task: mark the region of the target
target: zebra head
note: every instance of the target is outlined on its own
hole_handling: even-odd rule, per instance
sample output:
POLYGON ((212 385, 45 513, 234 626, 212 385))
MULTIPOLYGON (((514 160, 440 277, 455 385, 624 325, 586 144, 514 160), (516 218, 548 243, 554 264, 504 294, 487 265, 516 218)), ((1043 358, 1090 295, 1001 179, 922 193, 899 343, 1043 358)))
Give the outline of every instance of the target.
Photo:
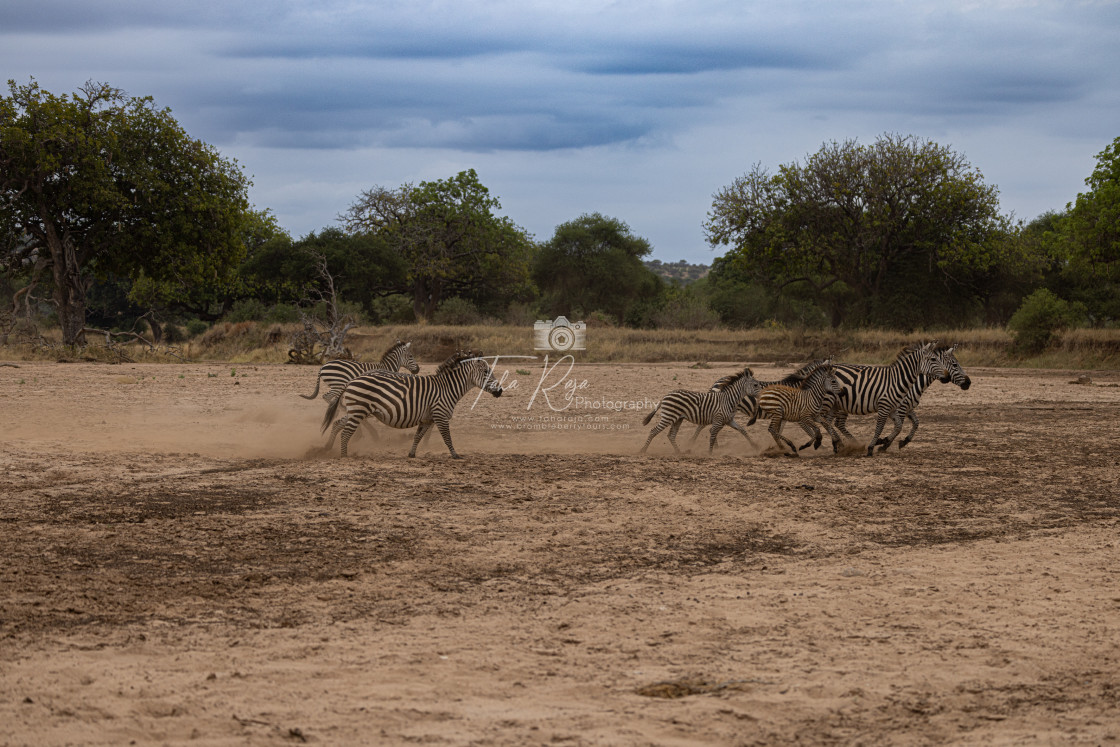
POLYGON ((473 357, 466 360, 461 364, 466 370, 468 378, 474 385, 496 397, 500 397, 504 391, 494 375, 491 368, 481 353, 473 353, 473 357))
POLYGON ((828 398, 840 395, 844 389, 834 373, 831 357, 811 363, 799 370, 797 374, 803 374, 801 387, 805 389, 819 391, 822 398, 828 398))
POLYGON ((913 343, 903 348, 896 358, 896 362, 903 363, 916 375, 924 375, 944 381, 949 376, 945 364, 935 350, 936 340, 924 343, 913 343))
POLYGON ((381 363, 387 370, 398 371, 401 367, 406 368, 412 374, 417 374, 420 368, 413 355, 411 347, 411 341, 406 343, 397 338, 394 344, 385 354, 382 358, 381 363))
POLYGON ((940 378, 941 383, 951 383, 955 384, 963 390, 968 390, 971 384, 970 378, 963 370, 955 356, 955 345, 953 346, 938 348, 935 352, 943 367, 946 374, 940 378))

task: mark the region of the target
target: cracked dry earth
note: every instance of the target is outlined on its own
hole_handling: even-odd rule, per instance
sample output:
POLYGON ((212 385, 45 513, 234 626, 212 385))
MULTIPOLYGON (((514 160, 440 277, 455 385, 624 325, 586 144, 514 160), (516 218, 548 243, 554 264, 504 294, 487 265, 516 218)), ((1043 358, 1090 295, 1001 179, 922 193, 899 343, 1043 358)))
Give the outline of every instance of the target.
MULTIPOLYGON (((568 378, 586 382, 580 408, 562 410, 561 387, 529 404, 541 372, 508 370, 506 395, 462 400, 451 430, 464 461, 452 461, 438 436, 407 460, 410 434, 381 427, 356 439, 348 460, 318 452, 323 404, 295 396, 312 391, 315 370, 288 366, 22 364, 0 368, 0 745, 444 744, 455 745, 1047 744, 1120 742, 1120 371, 1093 372, 1093 386, 1071 385, 1078 372, 970 369, 971 390, 935 384, 921 402, 921 427, 913 444, 869 458, 825 448, 796 459, 774 456, 764 426, 750 428, 752 443, 727 430, 714 454, 674 455, 663 434, 642 457, 644 409, 609 409, 680 387, 703 389, 734 365, 577 365, 568 378)), ((789 369, 755 366, 758 378, 773 378, 789 369)), ((870 438, 871 421, 851 422, 857 437, 870 438)))

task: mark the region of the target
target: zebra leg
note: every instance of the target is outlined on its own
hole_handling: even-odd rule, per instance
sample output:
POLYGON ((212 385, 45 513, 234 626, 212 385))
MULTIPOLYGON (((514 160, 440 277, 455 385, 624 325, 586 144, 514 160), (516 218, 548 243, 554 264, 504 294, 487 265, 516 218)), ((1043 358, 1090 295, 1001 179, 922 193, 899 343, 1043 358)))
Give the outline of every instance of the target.
POLYGON ((881 407, 878 413, 875 430, 871 440, 867 448, 867 456, 870 457, 874 456, 874 448, 877 444, 884 428, 886 421, 890 414, 881 407))
POLYGON ((742 426, 733 418, 727 423, 733 428, 745 437, 753 449, 755 444, 743 426, 742 426))
POLYGON ((879 449, 880 452, 885 451, 894 440, 901 432, 903 425, 903 418, 898 409, 891 412, 891 418, 894 424, 894 429, 890 435, 884 438, 878 439, 879 449))
POLYGON ((912 424, 911 430, 905 438, 899 442, 899 449, 901 449, 907 445, 913 438, 918 428, 919 420, 916 414, 916 410, 911 410, 907 412, 907 416, 910 420, 912 424))
POLYGON ((428 432, 431 428, 433 424, 431 421, 426 423, 421 423, 417 429, 411 449, 408 455, 409 458, 415 458, 417 448, 421 440, 428 432))
POLYGON ((786 453, 784 444, 789 446, 792 453, 786 455, 795 457, 799 456, 798 451, 794 444, 788 439, 781 435, 781 431, 784 424, 783 416, 779 413, 772 416, 770 425, 768 429, 772 436, 780 451, 784 454, 786 453))
POLYGON ((717 444, 718 434, 724 424, 720 422, 712 423, 710 434, 709 455, 712 455, 717 444))
POLYGON ((837 415, 834 421, 836 428, 842 436, 844 440, 855 440, 855 436, 846 429, 846 423, 847 413, 841 410, 837 415))
POLYGON ((348 417, 344 415, 344 416, 336 420, 333 424, 328 442, 323 450, 328 452, 333 449, 334 442, 338 434, 342 429, 344 424, 348 417))
POLYGON ((333 404, 334 401, 340 397, 345 388, 345 384, 340 386, 337 385, 332 387, 326 392, 324 393, 322 398, 329 404, 333 404))
POLYGON ((691 449, 692 446, 698 438, 704 427, 702 424, 697 426, 693 434, 688 443, 688 445, 691 449))
POLYGON ((463 457, 457 454, 452 444, 449 425, 449 421, 440 419, 437 425, 441 435, 450 452, 452 459, 463 459, 463 457))
POLYGON ((841 437, 833 426, 833 421, 830 419, 822 419, 818 421, 824 426, 828 433, 832 443, 833 452, 834 454, 838 453, 839 445, 841 442, 841 437))
POLYGON ((360 423, 358 418, 348 417, 342 430, 341 435, 341 457, 348 457, 348 444, 352 436, 360 423))
POLYGON ((670 427, 668 434, 668 438, 674 449, 675 453, 679 455, 681 452, 676 441, 676 435, 684 421, 681 419, 677 419, 670 427))
MULTIPOLYGON (((665 428, 667 424, 663 419, 659 419, 659 421, 651 431, 643 447, 640 449, 639 454, 643 454, 647 451, 648 447, 655 436, 665 428)), ((676 447, 675 443, 673 447, 676 447)))
POLYGON ((805 449, 812 445, 814 450, 819 449, 822 442, 822 433, 809 418, 798 422, 801 428, 809 435, 811 440, 798 448, 798 451, 805 449))

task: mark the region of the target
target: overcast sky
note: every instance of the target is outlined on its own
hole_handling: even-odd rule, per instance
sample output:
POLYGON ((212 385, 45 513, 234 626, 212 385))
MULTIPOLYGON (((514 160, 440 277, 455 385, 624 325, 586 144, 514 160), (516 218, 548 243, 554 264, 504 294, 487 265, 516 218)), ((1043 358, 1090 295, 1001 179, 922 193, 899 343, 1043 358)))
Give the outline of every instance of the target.
POLYGON ((257 208, 270 208, 295 239, 331 225, 364 188, 442 179, 472 167, 511 219, 545 241, 558 224, 593 211, 621 219, 654 245, 654 258, 709 263, 717 254, 704 241, 702 227, 714 193, 758 162, 772 169, 815 153, 827 140, 872 142, 882 133, 914 134, 961 152, 1000 192, 1002 210, 1028 220, 1075 199, 1101 150, 1120 134, 1120 2, 1020 2, 1009 0, 838 0, 635 2, 456 0, 239 2, 235 0, 15 0, 0 4, 0 73, 23 84, 33 77, 52 94, 71 93, 92 78, 169 108, 188 133, 238 161, 254 183, 250 196, 257 208))

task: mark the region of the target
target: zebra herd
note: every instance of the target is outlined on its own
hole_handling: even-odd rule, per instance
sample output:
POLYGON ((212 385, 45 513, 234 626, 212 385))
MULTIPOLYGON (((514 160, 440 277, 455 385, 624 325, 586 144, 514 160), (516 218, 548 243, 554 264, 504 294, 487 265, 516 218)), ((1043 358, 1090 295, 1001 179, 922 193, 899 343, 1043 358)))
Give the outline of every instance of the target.
MULTIPOLYGON (((830 436, 834 453, 844 441, 856 440, 846 427, 848 415, 876 415, 875 433, 866 448, 867 457, 886 449, 901 433, 906 418, 911 421, 911 430, 899 444, 900 449, 912 440, 920 423, 916 411, 922 395, 935 379, 967 390, 972 383, 955 357, 955 347, 928 342, 908 345, 887 365, 840 364, 827 359, 813 361, 780 380, 766 382, 755 379, 749 367, 718 380, 706 391, 675 390, 665 395, 643 421, 644 425, 659 417, 639 453, 645 453, 655 436, 667 428, 668 438, 676 453, 681 453, 675 438, 684 421, 698 425, 690 443, 694 442, 705 427, 709 428, 709 454, 714 451, 721 428, 729 425, 751 442, 746 429, 735 420, 739 412, 749 416, 748 427, 760 419, 769 422, 768 430, 780 452, 794 457, 811 445, 818 449, 823 442, 822 426, 830 436), (811 439, 799 448, 781 433, 786 422, 797 423, 811 439), (881 437, 889 418, 895 426, 889 437, 881 437)), ((450 434, 450 419, 459 400, 474 386, 497 397, 504 391, 480 353, 458 352, 439 365, 433 374, 421 376, 409 342, 398 341, 375 363, 335 360, 320 367, 314 393, 300 397, 314 400, 325 383, 328 407, 321 431, 331 430, 326 450, 332 449, 335 439, 341 435, 341 456, 346 456, 350 439, 369 416, 393 428, 417 428, 408 457, 414 457, 419 443, 437 427, 453 459, 463 458, 455 451, 450 434)))
MULTIPOLYGON (((873 456, 875 447, 884 450, 901 434, 904 417, 911 421, 911 430, 899 444, 900 450, 913 439, 919 424, 916 410, 922 395, 934 380, 955 384, 966 391, 972 383, 955 357, 955 346, 939 346, 934 342, 910 344, 888 365, 840 364, 827 359, 814 361, 780 380, 771 382, 754 381, 743 388, 745 394, 735 401, 735 411, 749 415, 748 427, 761 418, 771 421, 768 429, 780 452, 795 456, 810 445, 818 449, 822 442, 821 425, 828 431, 835 453, 844 440, 854 441, 855 437, 845 427, 849 415, 877 415, 874 433, 866 449, 867 456, 873 456), (780 434, 785 422, 796 422, 812 439, 799 447, 780 434), (892 419, 895 429, 888 437, 881 438, 887 419, 892 419)), ((739 373, 715 381, 707 395, 708 400, 724 399, 720 409, 682 390, 671 392, 657 406, 664 411, 666 404, 691 403, 689 407, 672 407, 669 423, 665 414, 651 432, 642 451, 665 426, 670 425, 669 440, 679 454, 674 435, 684 420, 698 425, 691 441, 695 441, 704 426, 711 426, 710 453, 715 445, 716 433, 727 423, 737 428, 733 415, 729 420, 723 413, 733 395, 722 394, 739 373)), ((654 412, 643 421, 648 424, 654 412)))

